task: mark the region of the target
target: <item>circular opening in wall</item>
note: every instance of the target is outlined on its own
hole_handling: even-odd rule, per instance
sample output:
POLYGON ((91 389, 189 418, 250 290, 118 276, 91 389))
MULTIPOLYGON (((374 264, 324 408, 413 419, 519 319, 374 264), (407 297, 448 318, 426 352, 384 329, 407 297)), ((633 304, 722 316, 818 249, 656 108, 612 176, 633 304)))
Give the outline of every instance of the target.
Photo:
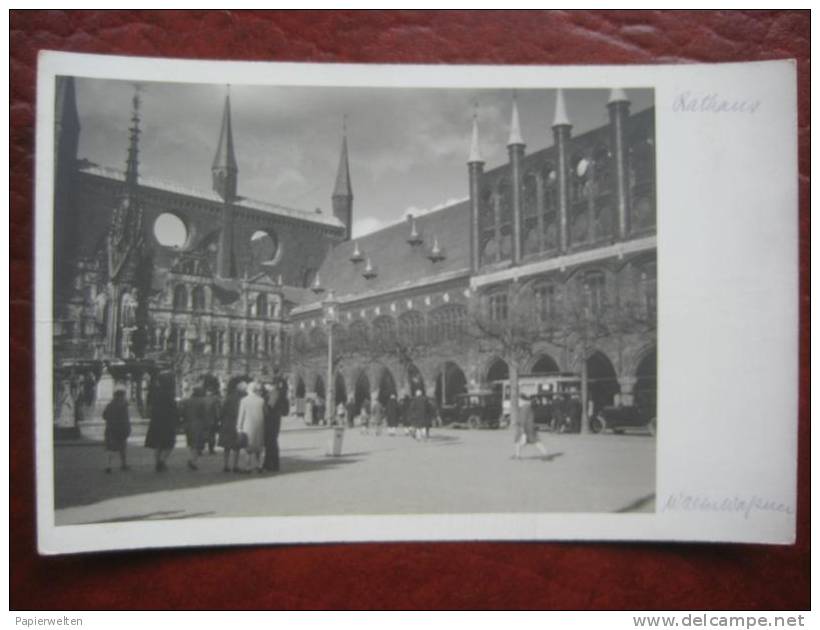
POLYGON ((277 240, 274 234, 268 231, 258 230, 252 234, 250 241, 251 252, 253 257, 259 264, 272 263, 276 261, 279 248, 277 240))
POLYGON ((158 216, 154 223, 153 229, 155 238, 160 245, 171 248, 182 248, 186 243, 188 236, 188 231, 183 221, 177 216, 171 213, 163 213, 158 216))

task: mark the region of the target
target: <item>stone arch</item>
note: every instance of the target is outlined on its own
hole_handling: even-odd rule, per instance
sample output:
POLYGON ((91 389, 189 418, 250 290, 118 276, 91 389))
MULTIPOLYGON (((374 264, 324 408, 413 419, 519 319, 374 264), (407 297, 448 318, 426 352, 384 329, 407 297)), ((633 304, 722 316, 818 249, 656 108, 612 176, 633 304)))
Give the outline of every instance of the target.
POLYGON ((454 404, 457 395, 467 392, 468 386, 467 378, 465 373, 455 361, 447 360, 440 364, 436 372, 434 398, 437 406, 440 410, 443 406, 450 406, 454 404))
POLYGON ((560 364, 552 356, 546 352, 540 352, 532 358, 528 365, 527 364, 526 372, 533 374, 548 374, 560 372, 560 364))
POLYGON ((595 350, 586 358, 588 393, 588 400, 591 404, 594 411, 606 406, 610 406, 614 404, 616 394, 621 392, 614 365, 607 355, 602 350, 595 350))
POLYGON ((653 344, 651 348, 643 354, 642 358, 638 362, 635 369, 635 380, 632 394, 634 404, 639 407, 647 411, 652 416, 656 415, 657 393, 657 355, 656 346, 653 344))
POLYGON ((384 405, 392 394, 398 396, 398 392, 396 382, 390 369, 386 366, 380 366, 372 382, 376 387, 375 391, 379 401, 384 405))
POLYGON ((358 376, 354 382, 354 390, 353 394, 354 410, 355 414, 359 414, 365 401, 370 399, 371 395, 371 389, 370 380, 367 373, 367 370, 360 370, 358 376))

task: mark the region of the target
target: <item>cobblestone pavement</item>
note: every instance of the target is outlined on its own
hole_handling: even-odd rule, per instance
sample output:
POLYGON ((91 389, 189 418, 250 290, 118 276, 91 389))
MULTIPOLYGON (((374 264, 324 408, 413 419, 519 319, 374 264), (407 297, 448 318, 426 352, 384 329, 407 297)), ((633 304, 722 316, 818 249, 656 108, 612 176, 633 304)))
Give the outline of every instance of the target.
POLYGON ((136 438, 129 447, 130 470, 104 474, 105 454, 100 444, 75 443, 56 446, 55 500, 57 524, 216 516, 500 512, 592 512, 653 511, 655 486, 655 439, 646 435, 541 435, 549 453, 543 458, 533 446, 525 447, 523 460, 513 460, 512 430, 481 430, 433 429, 430 441, 420 443, 405 435, 363 435, 358 428, 346 430, 342 457, 325 456, 331 433, 328 429, 307 427, 294 418, 285 421, 280 439, 282 471, 276 474, 241 475, 222 472, 222 453, 201 457, 199 472, 186 469, 187 451, 180 436, 165 473, 154 473, 152 455, 136 438))

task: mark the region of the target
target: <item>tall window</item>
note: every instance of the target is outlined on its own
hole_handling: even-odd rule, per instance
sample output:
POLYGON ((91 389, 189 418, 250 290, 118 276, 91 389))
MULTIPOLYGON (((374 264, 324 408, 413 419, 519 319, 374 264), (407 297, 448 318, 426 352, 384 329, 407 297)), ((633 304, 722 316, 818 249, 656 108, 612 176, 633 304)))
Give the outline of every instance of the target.
POLYGON ((466 320, 466 310, 464 306, 460 305, 450 305, 439 308, 430 315, 430 338, 432 343, 442 343, 452 340, 459 340, 463 334, 466 320))
POLYGON ((214 350, 215 354, 223 355, 225 352, 225 330, 219 330, 216 334, 216 346, 214 350))
POLYGON ((374 320, 373 325, 374 341, 378 346, 387 348, 395 345, 396 339, 396 323, 392 316, 387 315, 383 315, 374 320))
POLYGON ((499 322, 507 320, 508 316, 508 298, 506 293, 496 293, 489 296, 488 303, 489 316, 491 320, 499 322))
POLYGON ((605 277, 603 272, 597 271, 586 272, 583 278, 583 296, 584 306, 587 314, 596 314, 601 312, 605 305, 606 300, 605 289, 605 277))
POLYGON ((195 286, 192 291, 192 303, 193 309, 197 311, 201 311, 205 310, 206 306, 206 302, 205 289, 201 286, 195 286))
POLYGON ((363 349, 368 344, 369 336, 367 323, 361 320, 359 320, 352 323, 349 328, 349 343, 353 350, 363 349))
POLYGON ((188 294, 187 290, 185 286, 180 284, 175 287, 173 297, 173 308, 176 310, 187 310, 188 306, 188 294))
POLYGON ((402 343, 410 346, 421 345, 425 343, 424 317, 419 311, 408 311, 400 316, 399 321, 399 337, 402 343))
POLYGON ((535 300, 536 315, 541 323, 547 323, 554 320, 558 314, 558 304, 559 296, 557 287, 553 284, 549 283, 543 283, 535 286, 533 291, 535 300))
POLYGON ((255 313, 256 317, 260 318, 264 318, 268 316, 268 304, 267 295, 261 292, 256 299, 256 304, 255 313))
POLYGON ((640 286, 643 304, 647 317, 654 318, 657 312, 657 272, 655 263, 645 265, 642 269, 640 277, 641 287, 640 286))

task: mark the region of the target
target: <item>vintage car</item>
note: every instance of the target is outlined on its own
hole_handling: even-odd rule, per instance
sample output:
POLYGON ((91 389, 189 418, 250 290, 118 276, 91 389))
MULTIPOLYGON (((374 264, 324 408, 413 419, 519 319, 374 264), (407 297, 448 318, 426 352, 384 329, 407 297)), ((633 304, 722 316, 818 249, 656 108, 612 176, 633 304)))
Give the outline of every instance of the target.
POLYGON ((454 417, 456 422, 466 424, 470 429, 507 427, 509 423, 502 420, 502 410, 501 399, 497 393, 490 391, 481 391, 461 394, 456 397, 454 417))
POLYGON ((656 435, 657 421, 654 407, 645 405, 622 405, 620 406, 609 406, 601 408, 590 420, 590 428, 593 433, 598 433, 606 430, 610 430, 616 433, 621 433, 629 429, 645 429, 652 435, 656 435))
POLYGON ((555 394, 546 392, 538 392, 530 397, 534 421, 539 428, 558 433, 579 433, 581 428, 581 403, 567 395, 559 396, 555 394))

